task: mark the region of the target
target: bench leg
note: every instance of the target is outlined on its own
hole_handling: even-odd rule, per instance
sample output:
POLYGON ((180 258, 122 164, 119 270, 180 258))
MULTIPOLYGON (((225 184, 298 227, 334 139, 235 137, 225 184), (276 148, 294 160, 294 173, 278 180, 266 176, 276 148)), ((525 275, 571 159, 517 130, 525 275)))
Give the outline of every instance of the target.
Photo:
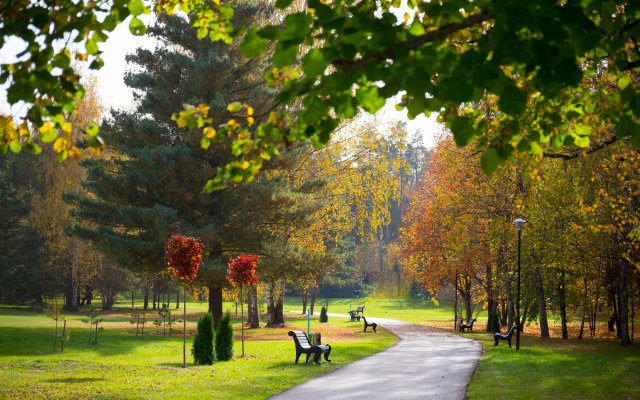
POLYGON ((307 353, 306 356, 306 363, 308 363, 310 355, 311 355, 311 353, 307 353))
POLYGON ((509 337, 508 340, 509 347, 511 347, 511 337, 509 337))
POLYGON ((499 341, 498 337, 494 336, 494 346, 498 346, 499 342, 499 341))
POLYGON ((295 362, 296 364, 300 361, 299 360, 301 354, 300 352, 296 352, 296 357, 295 362))
POLYGON ((372 327, 375 334, 375 332, 378 332, 376 331, 377 325, 375 322, 372 327))
POLYGON ((314 363, 318 364, 322 353, 320 349, 319 349, 314 352, 314 360, 313 358, 314 363))
POLYGON ((331 347, 329 347, 329 349, 325 354, 324 352, 324 357, 326 361, 330 363, 332 361, 329 359, 329 355, 331 351, 331 347))

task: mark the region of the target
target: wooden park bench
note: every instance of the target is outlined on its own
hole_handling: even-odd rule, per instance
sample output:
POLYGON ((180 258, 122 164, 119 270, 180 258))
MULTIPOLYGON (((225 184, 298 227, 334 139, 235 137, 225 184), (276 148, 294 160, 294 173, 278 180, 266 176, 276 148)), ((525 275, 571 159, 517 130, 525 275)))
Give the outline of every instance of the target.
POLYGON ((367 322, 365 317, 363 315, 364 324, 364 328, 363 332, 366 332, 367 328, 368 327, 372 327, 373 331, 376 332, 377 325, 378 324, 374 322, 370 323, 367 322))
POLYGON ((308 362, 310 354, 314 354, 314 362, 319 364, 320 357, 324 352, 324 357, 327 362, 331 362, 332 361, 328 358, 331 351, 331 346, 327 344, 311 345, 304 331, 289 331, 288 335, 293 337, 295 343, 296 349, 296 358, 295 363, 298 363, 301 354, 306 354, 306 362, 308 362))
POLYGON ((351 322, 356 321, 360 322, 361 317, 359 314, 363 313, 364 307, 366 306, 358 306, 357 309, 349 311, 350 319, 351 322))
POLYGON ((473 332, 473 325, 476 320, 475 318, 471 318, 467 323, 468 324, 464 324, 462 320, 461 321, 458 327, 460 333, 461 332, 465 332, 465 329, 470 332, 473 332))
POLYGON ((511 339, 516 327, 515 325, 512 325, 507 334, 501 334, 497 332, 494 335, 494 342, 495 340, 494 346, 498 346, 499 340, 504 340, 508 341, 509 347, 511 347, 511 339))

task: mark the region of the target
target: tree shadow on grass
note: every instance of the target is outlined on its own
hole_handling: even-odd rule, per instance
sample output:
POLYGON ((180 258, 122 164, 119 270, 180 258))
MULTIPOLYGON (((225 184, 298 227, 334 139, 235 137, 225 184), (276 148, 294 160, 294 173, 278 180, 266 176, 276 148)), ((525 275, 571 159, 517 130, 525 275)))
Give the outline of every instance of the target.
POLYGON ((52 383, 85 383, 101 381, 105 381, 105 379, 103 378, 77 378, 71 377, 69 378, 58 378, 46 380, 43 382, 52 383))

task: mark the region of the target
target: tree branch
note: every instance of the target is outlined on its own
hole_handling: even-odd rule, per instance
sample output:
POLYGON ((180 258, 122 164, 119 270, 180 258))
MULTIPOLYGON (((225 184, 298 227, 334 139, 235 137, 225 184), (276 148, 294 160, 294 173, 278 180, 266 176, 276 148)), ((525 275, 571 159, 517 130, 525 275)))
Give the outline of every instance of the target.
MULTIPOLYGON (((445 25, 437 29, 416 37, 400 42, 400 46, 413 50, 416 50, 426 43, 435 41, 449 35, 454 32, 464 29, 470 26, 479 24, 488 20, 494 19, 495 15, 490 11, 485 11, 470 16, 459 23, 453 23, 445 25)), ((363 67, 367 67, 371 62, 384 60, 393 58, 394 54, 392 49, 387 49, 358 60, 348 60, 340 59, 336 60, 332 63, 336 68, 346 70, 354 70, 363 67)))
MULTIPOLYGON (((602 149, 616 142, 618 139, 614 134, 599 143, 594 145, 593 145, 586 149, 576 150, 572 152, 568 153, 550 153, 544 152, 542 157, 551 158, 559 158, 565 161, 577 158, 584 153, 586 154, 590 154, 597 151, 602 149)), ((619 140, 625 140, 629 139, 629 136, 626 136, 619 140)))

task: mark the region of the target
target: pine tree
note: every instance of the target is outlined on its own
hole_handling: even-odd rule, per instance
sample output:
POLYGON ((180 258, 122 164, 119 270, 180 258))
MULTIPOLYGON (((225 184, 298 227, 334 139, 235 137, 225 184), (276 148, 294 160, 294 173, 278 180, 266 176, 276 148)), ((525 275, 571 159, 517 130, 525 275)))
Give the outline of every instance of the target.
POLYGON ((212 364, 214 360, 214 337, 213 318, 211 313, 206 313, 199 318, 192 350, 192 354, 194 358, 194 362, 197 364, 212 364))
POLYGON ((216 357, 218 361, 227 361, 231 359, 233 355, 233 329, 230 320, 230 315, 228 311, 218 324, 215 337, 215 347, 216 357))

